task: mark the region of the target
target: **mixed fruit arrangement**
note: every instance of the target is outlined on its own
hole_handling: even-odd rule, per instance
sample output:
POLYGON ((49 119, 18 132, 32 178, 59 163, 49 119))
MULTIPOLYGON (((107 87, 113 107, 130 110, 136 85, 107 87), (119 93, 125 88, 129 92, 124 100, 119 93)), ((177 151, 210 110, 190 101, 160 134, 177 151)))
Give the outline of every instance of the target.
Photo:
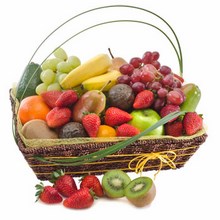
POLYGON ((62 48, 57 48, 53 54, 54 57, 46 59, 41 65, 32 62, 28 64, 17 87, 15 93, 19 102, 18 116, 22 124, 22 133, 25 138, 30 139, 46 139, 88 137, 92 138, 101 137, 130 137, 138 134, 158 122, 160 119, 173 112, 186 111, 185 115, 174 119, 150 132, 148 135, 168 135, 176 137, 186 135, 193 135, 203 128, 203 118, 195 112, 201 96, 200 88, 192 83, 184 83, 184 79, 172 71, 170 67, 160 64, 159 59, 160 54, 156 51, 152 52, 148 51, 143 54, 142 58, 138 57, 131 58, 129 62, 120 57, 114 57, 109 49, 110 55, 106 54, 99 54, 85 62, 81 63, 80 59, 76 56, 68 56, 62 48))
POLYGON ((95 198, 107 197, 113 199, 125 197, 136 207, 143 207, 149 205, 154 199, 156 195, 156 188, 154 183, 152 179, 146 176, 138 177, 132 180, 131 179, 128 174, 121 170, 108 170, 103 176, 101 181, 96 175, 90 174, 83 176, 80 183, 78 187, 74 178, 70 175, 66 174, 61 170, 54 171, 51 176, 50 182, 54 185, 45 185, 41 182, 35 186, 37 190, 36 195, 37 198, 36 201, 40 200, 44 203, 49 204, 53 204, 62 203, 65 207, 73 209, 83 209, 88 208, 92 206, 95 198))

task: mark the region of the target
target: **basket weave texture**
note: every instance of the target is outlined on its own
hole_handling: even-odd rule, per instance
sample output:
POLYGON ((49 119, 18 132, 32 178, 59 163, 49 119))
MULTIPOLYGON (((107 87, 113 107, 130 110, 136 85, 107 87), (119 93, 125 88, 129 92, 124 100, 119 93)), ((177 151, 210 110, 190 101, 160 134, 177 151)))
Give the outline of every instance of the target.
POLYGON ((206 140, 207 135, 204 129, 192 136, 184 136, 176 138, 169 136, 146 136, 136 141, 115 153, 93 162, 85 163, 83 165, 71 166, 39 161, 35 156, 40 156, 50 160, 51 159, 61 159, 78 157, 92 153, 107 148, 122 140, 120 139, 94 139, 88 138, 84 139, 76 138, 69 139, 43 140, 36 142, 29 141, 24 138, 19 130, 19 121, 17 120, 16 107, 16 102, 11 92, 10 93, 10 97, 13 115, 13 119, 15 126, 15 135, 17 144, 20 151, 38 179, 43 180, 49 180, 52 172, 59 169, 64 169, 66 173, 75 176, 81 176, 87 173, 95 174, 97 175, 102 174, 111 169, 120 169, 126 172, 135 172, 155 170, 164 170, 183 167, 190 158, 206 140), (139 170, 137 164, 142 161, 143 162, 139 170))

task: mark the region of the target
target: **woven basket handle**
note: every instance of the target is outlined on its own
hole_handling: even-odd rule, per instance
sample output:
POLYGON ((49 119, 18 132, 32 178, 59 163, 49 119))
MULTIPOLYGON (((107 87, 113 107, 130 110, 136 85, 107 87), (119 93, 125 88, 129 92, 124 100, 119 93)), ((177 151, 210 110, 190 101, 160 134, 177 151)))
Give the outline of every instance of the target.
MULTIPOLYGON (((139 20, 120 19, 116 20, 111 20, 94 24, 94 25, 89 26, 78 32, 74 34, 68 38, 58 46, 56 47, 58 48, 62 46, 69 41, 80 34, 90 29, 100 26, 112 23, 125 22, 129 22, 142 24, 150 26, 156 29, 160 32, 165 36, 172 46, 176 54, 178 60, 179 66, 180 76, 184 75, 183 74, 183 61, 181 47, 177 36, 175 32, 168 22, 160 16, 157 14, 149 10, 142 8, 134 6, 128 5, 107 5, 109 6, 104 6, 91 9, 78 14, 70 18, 64 22, 52 31, 39 45, 34 52, 30 60, 29 59, 29 64, 33 60, 36 54, 45 42, 60 29, 65 26, 69 22, 82 16, 96 11, 105 9, 114 8, 126 9, 127 8, 135 10, 138 12, 142 11, 142 12, 150 14, 161 20, 170 30, 173 35, 177 45, 176 47, 174 43, 171 39, 163 30, 156 26, 148 22, 143 21, 139 20)), ((42 63, 53 54, 53 50, 43 61, 42 63)))

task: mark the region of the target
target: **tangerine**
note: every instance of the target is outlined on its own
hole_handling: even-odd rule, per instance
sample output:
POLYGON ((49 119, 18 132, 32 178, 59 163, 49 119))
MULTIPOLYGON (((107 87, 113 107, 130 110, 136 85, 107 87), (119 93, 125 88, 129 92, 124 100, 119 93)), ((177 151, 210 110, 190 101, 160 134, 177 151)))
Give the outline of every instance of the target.
POLYGON ((18 111, 18 115, 20 119, 22 124, 24 124, 29 121, 33 119, 41 119, 46 121, 46 116, 51 109, 50 109, 44 101, 42 97, 37 95, 33 95, 25 98, 20 102, 20 105, 18 111))
POLYGON ((106 125, 100 125, 98 130, 97 137, 116 137, 116 131, 113 127, 106 125))

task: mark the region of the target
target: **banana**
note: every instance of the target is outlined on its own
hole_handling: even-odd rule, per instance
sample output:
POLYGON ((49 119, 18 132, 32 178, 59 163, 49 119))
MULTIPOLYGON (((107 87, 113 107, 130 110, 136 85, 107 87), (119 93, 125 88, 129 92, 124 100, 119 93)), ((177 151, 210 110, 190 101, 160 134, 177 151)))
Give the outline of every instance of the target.
POLYGON ((83 88, 87 90, 101 90, 103 87, 103 91, 107 91, 110 90, 111 87, 115 85, 118 77, 122 75, 119 71, 115 70, 112 70, 104 74, 99 76, 93 77, 82 82, 83 88))
POLYGON ((111 58, 106 54, 100 54, 90 59, 76 68, 74 69, 69 73, 67 75, 61 82, 61 85, 63 89, 69 89, 71 88, 79 85, 84 81, 95 76, 97 76, 103 74, 107 72, 112 63, 111 58))

